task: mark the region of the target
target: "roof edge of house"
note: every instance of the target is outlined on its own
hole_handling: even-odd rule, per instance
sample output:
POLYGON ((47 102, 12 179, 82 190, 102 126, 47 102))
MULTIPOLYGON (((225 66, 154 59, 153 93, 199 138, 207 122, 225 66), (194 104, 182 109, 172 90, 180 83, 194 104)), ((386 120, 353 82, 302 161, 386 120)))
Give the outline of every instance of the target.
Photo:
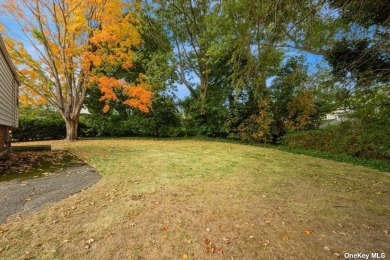
POLYGON ((14 65, 6 48, 3 38, 0 33, 0 51, 3 55, 3 57, 5 57, 6 62, 12 73, 14 77, 14 78, 19 86, 21 85, 17 75, 17 73, 16 69, 14 65))

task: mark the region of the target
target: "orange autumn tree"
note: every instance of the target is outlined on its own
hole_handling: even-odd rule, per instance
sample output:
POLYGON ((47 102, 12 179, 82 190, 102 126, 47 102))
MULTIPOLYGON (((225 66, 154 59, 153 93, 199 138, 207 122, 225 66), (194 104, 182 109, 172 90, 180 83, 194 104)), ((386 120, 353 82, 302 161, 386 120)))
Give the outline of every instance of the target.
POLYGON ((152 93, 149 88, 145 75, 139 75, 137 82, 128 83, 123 79, 114 78, 110 72, 110 68, 119 67, 130 69, 133 65, 133 60, 135 56, 134 49, 142 44, 140 33, 137 29, 139 5, 116 0, 3 0, 0 7, 3 16, 7 16, 12 25, 12 30, 7 30, 6 41, 10 54, 17 67, 22 84, 21 91, 24 101, 28 95, 34 103, 47 103, 57 109, 66 123, 66 139, 70 141, 76 140, 80 111, 90 88, 99 86, 102 95, 100 100, 106 103, 105 112, 109 111, 109 101, 120 102, 116 94, 121 90, 127 98, 122 104, 132 107, 137 108, 144 112, 148 112, 151 105, 152 93), (15 30, 14 25, 19 26, 19 30, 15 30))

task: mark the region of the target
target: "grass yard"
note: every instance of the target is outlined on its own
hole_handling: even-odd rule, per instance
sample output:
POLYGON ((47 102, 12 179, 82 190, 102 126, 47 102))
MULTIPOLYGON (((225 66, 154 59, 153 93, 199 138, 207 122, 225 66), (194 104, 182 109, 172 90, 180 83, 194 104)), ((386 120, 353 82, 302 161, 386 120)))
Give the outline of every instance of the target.
POLYGON ((73 143, 58 141, 39 143, 52 144, 53 148, 67 149, 97 169, 102 174, 103 179, 90 188, 23 218, 12 218, 0 228, 0 259, 338 259, 344 259, 344 253, 384 253, 390 258, 390 173, 301 155, 292 154, 272 149, 229 143, 189 140, 176 141, 113 139, 80 141, 73 143))

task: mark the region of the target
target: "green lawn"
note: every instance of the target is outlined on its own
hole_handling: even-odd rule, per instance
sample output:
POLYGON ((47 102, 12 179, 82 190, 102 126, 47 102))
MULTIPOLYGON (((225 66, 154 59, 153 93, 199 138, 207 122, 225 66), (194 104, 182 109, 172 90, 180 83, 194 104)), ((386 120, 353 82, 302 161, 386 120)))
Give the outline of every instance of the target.
POLYGON ((373 169, 284 152, 279 150, 229 143, 188 140, 171 141, 113 139, 109 140, 92 140, 67 143, 62 141, 44 142, 56 148, 67 149, 97 169, 103 177, 97 184, 86 190, 45 208, 39 212, 22 218, 12 218, 0 228, 0 258, 13 259, 210 259, 336 259, 338 255, 343 259, 344 253, 384 253, 390 257, 390 176, 388 172, 380 172, 373 169))

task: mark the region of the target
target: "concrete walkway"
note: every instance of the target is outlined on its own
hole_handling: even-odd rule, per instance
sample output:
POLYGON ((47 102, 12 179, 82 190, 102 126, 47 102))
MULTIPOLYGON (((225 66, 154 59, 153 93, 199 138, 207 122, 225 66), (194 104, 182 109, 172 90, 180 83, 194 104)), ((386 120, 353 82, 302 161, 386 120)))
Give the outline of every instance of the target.
POLYGON ((15 214, 23 215, 38 209, 42 206, 48 203, 52 203, 60 200, 89 187, 102 178, 96 171, 96 170, 88 165, 81 165, 83 166, 70 167, 46 177, 20 181, 21 180, 16 180, 0 182, 0 224, 6 221, 8 217, 15 214))

